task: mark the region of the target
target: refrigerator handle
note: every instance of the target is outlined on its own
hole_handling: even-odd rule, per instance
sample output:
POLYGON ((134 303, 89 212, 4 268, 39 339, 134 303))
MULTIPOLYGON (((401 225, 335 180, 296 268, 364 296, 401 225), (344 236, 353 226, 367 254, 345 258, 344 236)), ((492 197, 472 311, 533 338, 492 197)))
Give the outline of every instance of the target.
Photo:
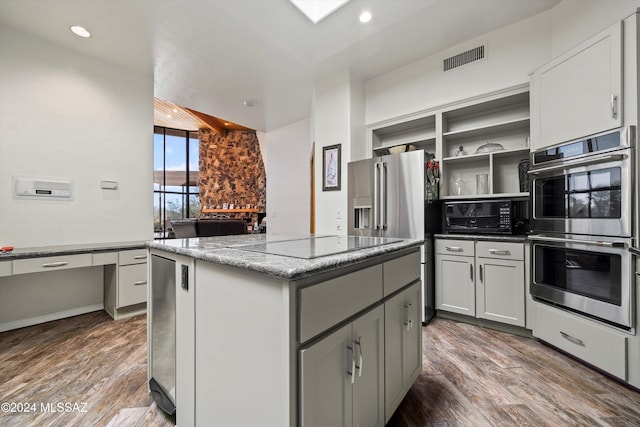
POLYGON ((382 186, 381 203, 382 204, 381 211, 382 215, 381 216, 382 229, 385 230, 387 229, 387 166, 386 162, 382 162, 382 179, 381 188, 382 186))
POLYGON ((380 228, 379 215, 379 190, 380 184, 379 186, 380 176, 380 164, 375 162, 374 167, 374 192, 373 211, 374 219, 373 217, 374 226, 376 230, 380 228))

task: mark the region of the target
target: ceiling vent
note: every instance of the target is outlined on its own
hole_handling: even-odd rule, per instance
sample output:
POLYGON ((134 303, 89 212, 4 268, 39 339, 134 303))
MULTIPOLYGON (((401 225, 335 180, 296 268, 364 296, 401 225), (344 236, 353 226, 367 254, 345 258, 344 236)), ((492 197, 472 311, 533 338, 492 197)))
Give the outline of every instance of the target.
POLYGON ((485 45, 480 46, 458 54, 444 59, 443 63, 444 71, 448 71, 456 68, 485 58, 485 45))

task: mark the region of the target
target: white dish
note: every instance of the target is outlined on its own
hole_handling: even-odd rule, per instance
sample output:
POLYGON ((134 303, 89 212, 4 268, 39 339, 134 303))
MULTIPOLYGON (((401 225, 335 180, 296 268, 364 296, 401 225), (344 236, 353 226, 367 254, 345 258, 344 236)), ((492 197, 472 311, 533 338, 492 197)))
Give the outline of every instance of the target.
POLYGON ((504 148, 501 144, 495 143, 490 143, 492 142, 481 145, 476 151, 476 153, 486 153, 496 151, 504 150, 504 148))

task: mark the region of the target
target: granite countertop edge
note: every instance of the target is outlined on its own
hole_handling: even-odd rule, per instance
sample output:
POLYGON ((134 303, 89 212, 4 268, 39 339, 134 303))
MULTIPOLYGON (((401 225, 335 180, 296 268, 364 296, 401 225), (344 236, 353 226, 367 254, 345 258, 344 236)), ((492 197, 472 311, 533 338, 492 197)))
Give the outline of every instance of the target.
POLYGON ((424 241, 415 239, 404 239, 398 242, 392 243, 310 259, 306 259, 244 251, 221 243, 219 247, 209 247, 203 246, 202 241, 206 243, 207 239, 191 238, 193 239, 179 239, 177 244, 166 244, 166 242, 154 241, 145 243, 147 247, 193 258, 264 274, 271 277, 289 280, 297 280, 362 262, 375 257, 384 255, 422 245, 424 241))
POLYGON ((89 244, 77 244, 23 248, 15 248, 12 252, 0 253, 0 261, 6 261, 30 258, 34 258, 52 256, 60 256, 113 251, 139 249, 145 249, 145 241, 133 241, 129 242, 117 242, 89 244))

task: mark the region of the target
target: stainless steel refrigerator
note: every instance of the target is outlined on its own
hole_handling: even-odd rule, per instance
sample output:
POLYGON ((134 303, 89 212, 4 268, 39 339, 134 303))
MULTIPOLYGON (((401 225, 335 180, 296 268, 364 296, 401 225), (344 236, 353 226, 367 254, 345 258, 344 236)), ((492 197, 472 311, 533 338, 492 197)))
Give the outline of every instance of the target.
POLYGON ((441 223, 440 214, 441 208, 439 202, 425 202, 425 166, 424 151, 412 151, 348 163, 348 207, 349 235, 425 239, 425 245, 421 248, 423 309, 422 320, 425 325, 435 314, 435 290, 433 268, 433 234, 440 231, 441 223))
POLYGON ((348 163, 348 209, 349 235, 423 239, 424 232, 424 151, 418 150, 348 163))

